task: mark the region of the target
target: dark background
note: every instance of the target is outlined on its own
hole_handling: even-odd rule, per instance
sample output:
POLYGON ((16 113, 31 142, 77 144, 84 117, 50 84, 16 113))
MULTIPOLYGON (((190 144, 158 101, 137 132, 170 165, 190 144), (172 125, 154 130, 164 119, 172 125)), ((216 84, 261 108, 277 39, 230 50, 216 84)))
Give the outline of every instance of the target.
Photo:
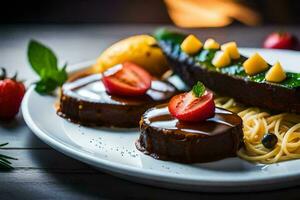
MULTIPOLYGON (((21 1, 13 0, 6 0, 1 2, 0 11, 0 23, 73 23, 168 23, 172 23, 169 17, 163 0, 53 0, 41 1, 25 0, 21 1)), ((294 0, 237 0, 237 2, 243 3, 261 14, 263 20, 263 24, 293 24, 295 25, 300 23, 300 1, 294 0)), ((232 23, 235 25, 239 23, 232 23)))

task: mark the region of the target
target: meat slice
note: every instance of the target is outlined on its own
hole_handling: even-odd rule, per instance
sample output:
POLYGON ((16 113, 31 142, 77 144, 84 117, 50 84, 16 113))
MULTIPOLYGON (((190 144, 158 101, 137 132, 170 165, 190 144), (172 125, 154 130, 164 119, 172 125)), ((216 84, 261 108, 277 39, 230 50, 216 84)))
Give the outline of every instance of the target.
POLYGON ((243 137, 242 126, 242 119, 237 115, 229 111, 220 108, 216 108, 214 117, 202 122, 198 122, 188 123, 179 121, 170 115, 167 105, 161 105, 156 107, 152 108, 145 112, 140 122, 140 137, 136 142, 136 146, 138 150, 157 159, 188 163, 199 163, 212 161, 235 156, 237 151, 241 146, 243 137))
POLYGON ((70 81, 64 84, 61 90, 61 94, 59 106, 57 114, 73 122, 85 125, 94 126, 119 127, 129 128, 138 126, 141 115, 149 108, 162 103, 166 102, 177 92, 176 88, 172 85, 170 83, 158 80, 153 80, 150 88, 145 95, 136 97, 128 97, 112 95, 107 93, 101 79, 101 74, 85 74, 82 76, 77 76, 75 79, 71 77, 70 81))

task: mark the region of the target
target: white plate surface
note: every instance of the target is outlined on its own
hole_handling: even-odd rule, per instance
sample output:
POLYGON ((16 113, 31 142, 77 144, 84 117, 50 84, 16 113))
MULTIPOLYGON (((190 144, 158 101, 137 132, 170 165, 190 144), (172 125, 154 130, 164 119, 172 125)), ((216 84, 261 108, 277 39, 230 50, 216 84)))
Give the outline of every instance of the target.
MULTIPOLYGON (((22 104, 22 110, 25 121, 32 131, 43 141, 59 151, 67 155, 114 175, 133 181, 160 187, 175 189, 194 191, 229 192, 231 191, 242 192, 249 191, 268 190, 286 187, 300 183, 300 160, 295 160, 269 165, 260 165, 247 162, 238 158, 230 158, 215 162, 200 164, 182 164, 156 160, 139 152, 135 147, 134 143, 139 134, 137 129, 124 129, 90 128, 81 126, 69 122, 56 115, 54 105, 56 97, 38 95, 31 87, 26 94, 22 104)), ((280 60, 288 71, 300 72, 300 53, 292 51, 272 50, 241 48, 241 52, 245 55, 250 55, 255 52, 259 52, 271 63, 280 60)), ((87 66, 87 62, 73 67, 74 68, 83 67, 87 66)))

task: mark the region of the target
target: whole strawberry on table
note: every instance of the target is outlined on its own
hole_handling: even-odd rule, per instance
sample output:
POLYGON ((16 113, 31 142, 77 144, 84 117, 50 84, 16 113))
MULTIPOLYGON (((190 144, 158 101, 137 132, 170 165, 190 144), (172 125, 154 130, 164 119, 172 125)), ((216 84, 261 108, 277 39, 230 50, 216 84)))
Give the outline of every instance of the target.
POLYGON ((3 68, 1 68, 2 73, 0 75, 0 120, 10 120, 14 118, 18 112, 21 104, 21 102, 25 93, 25 87, 23 83, 17 80, 17 76, 16 75, 10 78, 8 77, 7 76, 6 70, 3 68))
POLYGON ((299 50, 299 43, 297 37, 291 33, 287 32, 274 32, 270 34, 265 38, 263 45, 264 48, 273 49, 286 49, 295 50, 299 50))
MULTIPOLYGON (((21 102, 25 93, 25 88, 24 84, 20 81, 17 80, 17 75, 14 76, 10 78, 8 77, 5 69, 1 67, 0 80, 0 120, 3 121, 7 121, 13 119, 19 111, 19 108, 21 104, 21 102)), ((8 160, 16 160, 18 159, 12 157, 1 154, 0 155, 0 171, 5 170, 10 170, 14 168, 10 165, 13 164, 8 160)), ((0 143, 0 149, 5 146, 9 144, 7 143, 0 143)))

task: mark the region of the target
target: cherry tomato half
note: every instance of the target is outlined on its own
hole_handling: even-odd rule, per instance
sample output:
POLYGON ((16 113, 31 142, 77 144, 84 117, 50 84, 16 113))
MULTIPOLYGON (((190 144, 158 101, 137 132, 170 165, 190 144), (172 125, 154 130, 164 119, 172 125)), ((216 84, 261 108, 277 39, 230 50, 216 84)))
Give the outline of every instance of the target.
POLYGON ((147 90, 151 87, 151 80, 152 78, 150 74, 142 68, 135 64, 131 62, 125 62, 125 63, 117 65, 109 69, 103 73, 103 83, 107 91, 111 94, 129 96, 136 96, 145 94, 147 90))
POLYGON ((215 110, 215 106, 212 92, 208 91, 206 91, 204 95, 200 97, 199 98, 194 96, 192 92, 185 93, 174 96, 170 101, 168 107, 170 114, 180 120, 184 121, 188 121, 192 122, 197 121, 202 121, 214 116, 215 110))

